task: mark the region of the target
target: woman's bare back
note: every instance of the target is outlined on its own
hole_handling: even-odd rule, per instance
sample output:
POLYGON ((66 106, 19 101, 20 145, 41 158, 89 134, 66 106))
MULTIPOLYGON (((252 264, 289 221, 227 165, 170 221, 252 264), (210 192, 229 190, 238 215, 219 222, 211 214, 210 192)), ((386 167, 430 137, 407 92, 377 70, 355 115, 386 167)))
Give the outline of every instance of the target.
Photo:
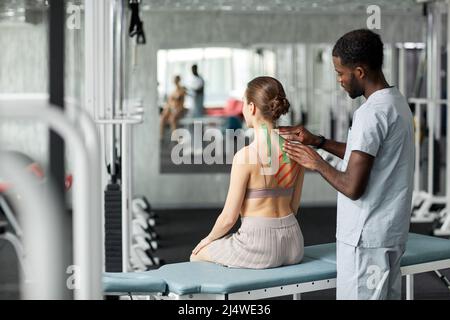
POLYGON ((255 145, 249 145, 244 151, 248 156, 246 165, 249 166, 250 176, 247 186, 247 195, 255 190, 260 193, 278 193, 278 196, 251 197, 244 199, 241 211, 241 216, 283 217, 292 213, 296 213, 298 206, 304 174, 304 169, 299 166, 294 162, 287 161, 287 163, 283 162, 282 155, 278 156, 278 163, 272 164, 272 168, 267 165, 262 165, 261 160, 261 155, 257 155, 255 145), (257 162, 254 161, 256 155, 257 162), (288 191, 292 188, 292 192, 288 191))

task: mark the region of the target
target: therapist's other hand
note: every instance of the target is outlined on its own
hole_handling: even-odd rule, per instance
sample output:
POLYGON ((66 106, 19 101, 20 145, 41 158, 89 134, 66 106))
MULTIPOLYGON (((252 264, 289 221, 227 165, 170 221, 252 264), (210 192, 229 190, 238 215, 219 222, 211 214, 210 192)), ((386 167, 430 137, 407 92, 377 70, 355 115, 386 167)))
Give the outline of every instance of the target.
POLYGON ((320 155, 310 147, 297 143, 293 143, 288 141, 285 145, 284 148, 289 158, 296 162, 307 169, 315 171, 319 168, 320 164, 324 161, 320 155))
POLYGON ((202 249, 206 246, 210 244, 213 240, 207 237, 203 239, 202 239, 198 245, 193 249, 192 254, 196 255, 202 249))
POLYGON ((278 128, 280 135, 287 140, 297 141, 305 145, 309 145, 316 146, 320 144, 320 137, 313 134, 309 131, 303 126, 299 125, 300 126, 283 126, 278 128))

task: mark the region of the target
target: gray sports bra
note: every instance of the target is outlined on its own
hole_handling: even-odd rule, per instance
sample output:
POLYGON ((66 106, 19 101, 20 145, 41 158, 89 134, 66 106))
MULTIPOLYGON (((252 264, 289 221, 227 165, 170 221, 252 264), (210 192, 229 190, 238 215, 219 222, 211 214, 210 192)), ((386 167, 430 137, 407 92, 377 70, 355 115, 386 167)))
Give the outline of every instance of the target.
POLYGON ((293 186, 289 188, 271 188, 251 189, 247 189, 245 198, 248 199, 264 198, 275 197, 285 197, 292 196, 294 190, 293 186))

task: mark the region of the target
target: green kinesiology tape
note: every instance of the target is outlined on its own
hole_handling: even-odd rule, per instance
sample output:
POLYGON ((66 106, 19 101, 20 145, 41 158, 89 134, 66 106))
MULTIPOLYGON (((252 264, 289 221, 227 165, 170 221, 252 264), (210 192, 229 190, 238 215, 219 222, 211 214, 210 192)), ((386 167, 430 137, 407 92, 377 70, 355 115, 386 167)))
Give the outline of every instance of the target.
MULTIPOLYGON (((271 165, 271 149, 272 147, 270 133, 269 135, 268 129, 266 124, 262 124, 261 127, 266 138, 268 150, 269 165, 271 165)), ((281 136, 277 136, 279 137, 279 143, 280 149, 282 153, 282 163, 290 163, 290 161, 286 153, 283 149, 283 148, 285 141, 281 136)))
POLYGON ((287 154, 284 150, 284 145, 286 142, 286 140, 279 135, 279 144, 282 154, 282 163, 286 163, 289 164, 290 162, 290 160, 287 154))

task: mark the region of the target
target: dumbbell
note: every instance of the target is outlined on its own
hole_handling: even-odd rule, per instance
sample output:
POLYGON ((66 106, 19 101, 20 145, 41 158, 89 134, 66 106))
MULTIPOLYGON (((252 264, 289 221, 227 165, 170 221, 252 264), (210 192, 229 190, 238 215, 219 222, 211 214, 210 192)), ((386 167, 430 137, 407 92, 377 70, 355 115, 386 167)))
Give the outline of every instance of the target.
POLYGON ((155 251, 158 247, 158 245, 157 241, 153 240, 151 234, 142 229, 141 225, 135 221, 133 219, 132 226, 132 231, 133 239, 137 239, 139 238, 143 239, 139 241, 145 240, 148 244, 149 248, 147 248, 147 245, 143 245, 142 247, 146 249, 148 249, 150 248, 155 251))
POLYGON ((132 245, 132 249, 135 253, 137 258, 141 263, 137 262, 139 263, 137 264, 142 266, 142 262, 145 266, 147 270, 148 268, 149 267, 159 267, 159 266, 164 264, 163 260, 158 258, 159 257, 153 257, 152 254, 147 251, 144 250, 137 245, 132 245))
POLYGON ((134 213, 141 211, 143 211, 149 214, 150 218, 156 218, 158 217, 156 213, 152 210, 151 206, 148 202, 145 197, 140 197, 132 200, 132 209, 134 213))

